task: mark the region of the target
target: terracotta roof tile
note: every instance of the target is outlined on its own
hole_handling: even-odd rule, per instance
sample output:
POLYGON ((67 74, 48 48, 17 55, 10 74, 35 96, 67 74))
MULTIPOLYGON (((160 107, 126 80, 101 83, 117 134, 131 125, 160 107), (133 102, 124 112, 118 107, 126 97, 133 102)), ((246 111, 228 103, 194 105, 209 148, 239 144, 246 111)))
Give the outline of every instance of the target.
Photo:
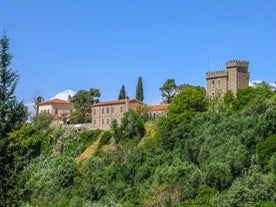
MULTIPOLYGON (((121 99, 123 100, 116 100, 101 102, 91 105, 94 106, 92 107, 97 106, 112 105, 123 104, 125 103, 125 99, 121 99)), ((142 104, 142 102, 136 99, 129 99, 130 104, 132 102, 137 102, 142 104)))
POLYGON ((74 103, 67 101, 59 99, 51 99, 53 100, 46 101, 41 103, 40 105, 46 105, 57 104, 61 104, 74 105, 74 103))
POLYGON ((153 105, 149 106, 149 110, 152 111, 167 110, 169 106, 169 104, 162 104, 158 105, 153 105))

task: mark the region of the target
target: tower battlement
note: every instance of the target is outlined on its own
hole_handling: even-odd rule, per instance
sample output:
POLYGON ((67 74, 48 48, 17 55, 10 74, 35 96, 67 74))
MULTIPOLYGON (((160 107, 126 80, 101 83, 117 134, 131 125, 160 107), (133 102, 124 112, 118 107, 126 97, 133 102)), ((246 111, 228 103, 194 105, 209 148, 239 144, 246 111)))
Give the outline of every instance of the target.
POLYGON ((227 71, 225 70, 217 70, 219 71, 207 72, 206 75, 206 79, 214 78, 225 77, 227 76, 227 71))
POLYGON ((226 65, 226 68, 237 67, 244 67, 248 68, 249 64, 249 61, 237 60, 230 60, 232 61, 227 61, 225 65, 226 65))

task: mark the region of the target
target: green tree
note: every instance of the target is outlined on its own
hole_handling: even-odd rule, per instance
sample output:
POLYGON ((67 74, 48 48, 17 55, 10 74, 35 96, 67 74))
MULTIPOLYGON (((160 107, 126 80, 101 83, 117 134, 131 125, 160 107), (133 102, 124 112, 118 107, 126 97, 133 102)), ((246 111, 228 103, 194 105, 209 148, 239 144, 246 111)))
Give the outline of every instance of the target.
POLYGON ((90 88, 90 90, 89 91, 83 90, 78 91, 73 97, 71 96, 69 96, 69 100, 74 103, 75 109, 75 110, 70 116, 70 123, 84 123, 85 121, 85 114, 88 113, 86 112, 91 113, 91 105, 95 103, 99 102, 99 98, 101 94, 99 89, 90 88))
POLYGON ((8 198, 7 192, 13 187, 9 179, 10 173, 10 166, 13 161, 8 158, 7 148, 9 141, 7 138, 7 134, 16 130, 20 128, 22 124, 26 121, 28 116, 27 107, 24 106, 23 102, 18 102, 14 94, 19 78, 17 72, 13 71, 10 67, 12 56, 8 51, 9 49, 9 39, 5 33, 0 40, 0 164, 1 168, 0 175, 0 206, 6 206, 5 202, 7 202, 8 198))
POLYGON ((119 100, 125 99, 126 97, 125 87, 126 86, 122 85, 118 99, 119 100))
POLYGON ((40 104, 44 101, 43 97, 39 96, 36 98, 34 98, 34 105, 33 105, 35 112, 36 110, 36 115, 38 115, 39 111, 38 110, 39 104, 40 104))
POLYGON ((232 91, 227 91, 224 95, 223 97, 224 103, 228 108, 231 107, 235 99, 235 97, 232 91))
POLYGON ((138 113, 132 110, 130 110, 124 114, 122 121, 121 128, 125 137, 130 138, 134 138, 132 137, 139 136, 141 139, 145 134, 145 127, 143 122, 141 118, 138 114, 138 113))
POLYGON ((9 132, 19 129, 23 123, 27 120, 27 109, 22 102, 17 102, 16 97, 14 94, 19 78, 18 73, 9 68, 10 62, 11 64, 12 55, 8 53, 9 47, 9 40, 5 33, 0 41, 0 137, 4 137, 9 132))
POLYGON ((149 107, 145 105, 141 105, 137 107, 136 110, 136 111, 140 116, 144 122, 148 121, 150 117, 149 114, 149 107))
POLYGON ((35 115, 37 116, 32 117, 32 121, 37 128, 41 130, 46 130, 49 126, 53 120, 53 116, 51 114, 45 113, 41 113, 39 114, 35 115))
POLYGON ((206 111, 207 104, 206 99, 204 92, 202 88, 198 86, 190 86, 185 89, 181 90, 179 94, 176 95, 173 99, 173 101, 169 107, 168 114, 169 118, 176 124, 180 123, 182 121, 189 122, 191 119, 196 113, 206 111))
POLYGON ((178 92, 182 90, 183 89, 188 88, 186 87, 192 86, 192 85, 185 83, 183 84, 181 84, 177 86, 177 90, 178 92))
POLYGON ((143 85, 142 81, 142 77, 140 76, 138 79, 136 91, 136 99, 137 99, 143 102, 144 98, 143 85))
POLYGON ((177 90, 177 86, 174 79, 167 79, 165 83, 164 83, 162 87, 158 88, 161 90, 161 94, 163 101, 163 103, 171 103, 173 98, 176 94, 177 90))
POLYGON ((264 168, 265 168, 272 156, 276 151, 276 134, 274 134, 270 136, 263 141, 259 143, 256 145, 256 149, 257 159, 260 165, 264 168))

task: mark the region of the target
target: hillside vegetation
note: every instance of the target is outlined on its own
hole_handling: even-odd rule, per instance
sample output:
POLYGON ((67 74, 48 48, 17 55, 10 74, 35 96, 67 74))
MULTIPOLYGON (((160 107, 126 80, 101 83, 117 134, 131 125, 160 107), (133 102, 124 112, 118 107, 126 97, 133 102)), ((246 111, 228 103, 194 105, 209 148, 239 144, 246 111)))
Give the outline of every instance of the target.
POLYGON ((276 94, 263 83, 254 88, 249 87, 238 91, 237 98, 229 99, 217 97, 208 100, 204 95, 204 91, 199 87, 190 86, 182 90, 175 96, 166 116, 159 117, 158 121, 147 121, 146 127, 139 114, 133 111, 127 112, 124 117, 122 127, 113 122, 111 132, 93 131, 86 130, 78 131, 66 131, 62 128, 49 128, 45 130, 39 130, 35 125, 25 124, 18 130, 9 134, 10 144, 9 150, 18 158, 17 162, 25 164, 17 174, 15 187, 10 190, 10 201, 16 206, 142 206, 258 206, 275 206, 276 196, 276 94), (76 163, 77 157, 97 140, 98 149, 93 154, 76 163), (18 148, 23 151, 18 153, 18 148), (34 151, 38 152, 30 156, 34 151))

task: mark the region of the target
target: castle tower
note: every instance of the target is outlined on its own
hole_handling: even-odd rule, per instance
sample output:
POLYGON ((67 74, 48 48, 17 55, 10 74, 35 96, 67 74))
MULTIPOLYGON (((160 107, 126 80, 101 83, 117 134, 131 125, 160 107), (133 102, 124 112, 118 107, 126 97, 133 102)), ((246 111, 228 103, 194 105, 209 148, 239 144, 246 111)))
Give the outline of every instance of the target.
POLYGON ((213 96, 218 95, 223 96, 226 92, 230 90, 236 95, 238 89, 241 88, 247 87, 249 83, 249 74, 248 70, 249 62, 247 61, 234 60, 230 61, 227 61, 225 65, 226 65, 226 70, 223 70, 211 72, 206 73, 206 83, 207 85, 206 92, 208 96, 213 96))
POLYGON ((227 61, 225 65, 226 65, 228 76, 228 90, 230 90, 236 95, 238 89, 246 87, 249 85, 249 75, 250 75, 248 71, 249 62, 247 61, 234 60, 232 61, 227 61))

